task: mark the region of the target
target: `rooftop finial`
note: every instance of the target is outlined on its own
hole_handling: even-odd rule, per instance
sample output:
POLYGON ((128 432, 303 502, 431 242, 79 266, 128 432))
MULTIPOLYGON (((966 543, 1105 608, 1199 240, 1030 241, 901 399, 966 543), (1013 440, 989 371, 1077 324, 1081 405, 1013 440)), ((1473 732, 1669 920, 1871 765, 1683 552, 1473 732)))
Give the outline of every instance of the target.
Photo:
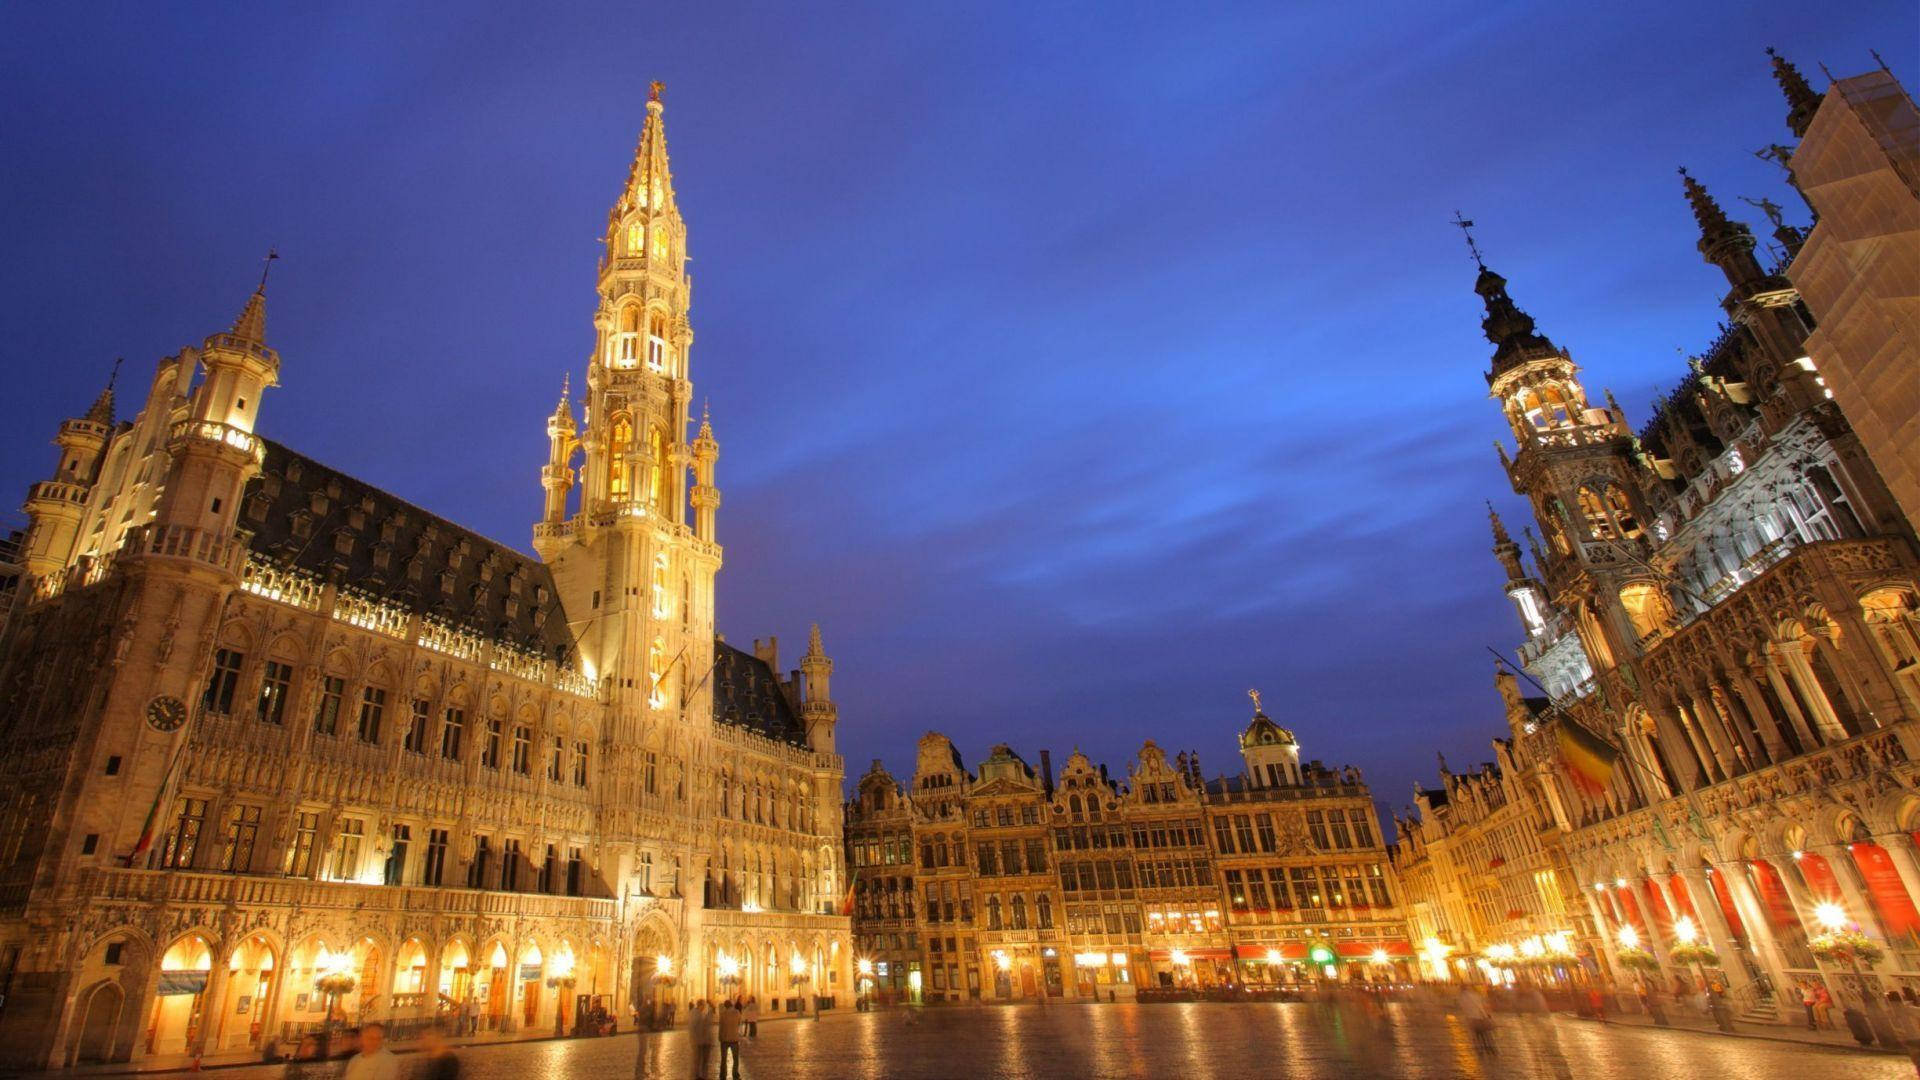
POLYGON ((1685 192, 1698 224, 1704 236, 1714 236, 1731 229, 1732 224, 1718 204, 1698 181, 1693 178, 1683 165, 1678 171, 1683 180, 1685 192))
POLYGON ((663 103, 662 96, 664 89, 664 82, 657 80, 650 82, 649 95, 649 103, 663 103))
POLYGON ((1483 270, 1487 269, 1470 230, 1474 225, 1473 221, 1464 218, 1457 209, 1453 223, 1461 228, 1471 255, 1477 266, 1483 270))
POLYGON ((116 357, 110 373, 110 377, 105 389, 109 391, 113 390, 117 379, 118 372, 124 362, 124 357, 116 357))
POLYGON ((1511 543, 1511 539, 1490 500, 1486 502, 1492 529, 1496 543, 1503 545, 1511 543))
POLYGON ((85 419, 105 424, 111 424, 113 420, 114 402, 114 388, 118 373, 124 357, 115 359, 107 384, 90 408, 85 419))
POLYGON ((269 252, 263 261, 263 272, 257 290, 263 292, 266 285, 272 262, 278 259, 277 250, 270 246, 269 252))
POLYGON ((1248 689, 1247 694, 1252 701, 1255 715, 1258 716, 1263 715, 1261 699, 1261 692, 1257 689, 1248 689))
POLYGON ((563 388, 561 397, 561 401, 565 402, 570 400, 570 372, 563 373, 563 388))

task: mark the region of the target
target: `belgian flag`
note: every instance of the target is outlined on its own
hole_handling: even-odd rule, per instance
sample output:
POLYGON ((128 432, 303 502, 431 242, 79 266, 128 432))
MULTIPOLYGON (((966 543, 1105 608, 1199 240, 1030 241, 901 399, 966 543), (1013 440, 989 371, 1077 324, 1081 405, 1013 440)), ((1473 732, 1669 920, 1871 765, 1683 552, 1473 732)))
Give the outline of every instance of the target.
POLYGON ((1570 779, 1577 788, 1596 798, 1603 797, 1611 778, 1619 755, 1614 749, 1584 726, 1563 715, 1557 728, 1559 750, 1570 779))

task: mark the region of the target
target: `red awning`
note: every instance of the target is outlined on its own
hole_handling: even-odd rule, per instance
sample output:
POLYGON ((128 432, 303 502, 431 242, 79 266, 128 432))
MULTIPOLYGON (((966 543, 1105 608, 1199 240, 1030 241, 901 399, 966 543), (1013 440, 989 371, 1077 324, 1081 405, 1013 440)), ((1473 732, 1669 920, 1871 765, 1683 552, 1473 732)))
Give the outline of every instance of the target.
POLYGON ((1237 945, 1233 948, 1238 958, 1243 961, 1267 962, 1269 952, 1278 950, 1283 960, 1297 960, 1305 958, 1307 950, 1305 944, 1293 943, 1284 943, 1276 946, 1262 945, 1237 945))

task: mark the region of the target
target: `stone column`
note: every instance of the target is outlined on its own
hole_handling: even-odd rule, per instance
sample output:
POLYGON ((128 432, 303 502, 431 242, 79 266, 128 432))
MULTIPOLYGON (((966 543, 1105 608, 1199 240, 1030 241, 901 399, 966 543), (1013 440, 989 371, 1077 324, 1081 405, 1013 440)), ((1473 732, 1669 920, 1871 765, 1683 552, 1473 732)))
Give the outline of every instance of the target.
MULTIPOLYGON (((223 955, 225 942, 213 945, 209 975, 203 994, 199 1026, 187 1048, 189 1055, 198 1055, 206 1052, 211 1036, 217 1034, 228 1020, 225 996, 229 973, 229 959, 223 955)), ((217 1052, 219 1042, 213 1044, 217 1052)))
POLYGON ((1736 746, 1728 736, 1730 727, 1710 704, 1704 704, 1697 687, 1687 687, 1682 695, 1687 714, 1701 731, 1718 762, 1723 778, 1730 778, 1748 770, 1744 767, 1736 746))
POLYGON ((1680 872, 1698 923, 1707 943, 1721 958, 1720 969, 1727 976, 1729 990, 1736 990, 1752 980, 1737 956, 1738 945, 1702 868, 1684 868, 1680 872))
POLYGON ((1719 864, 1715 869, 1719 883, 1727 887, 1729 897, 1740 916, 1755 954, 1769 974, 1777 994, 1785 994, 1792 984, 1786 973, 1787 965, 1776 938, 1763 902, 1756 892, 1745 865, 1737 862, 1719 864))
POLYGON ((1916 845, 1911 835, 1903 832, 1886 838, 1886 842, 1880 845, 1888 854, 1891 862, 1911 902, 1920 908, 1920 857, 1916 857, 1916 845))
POLYGON ((1773 762, 1781 762, 1792 756, 1789 749, 1782 739, 1777 725, 1782 721, 1791 722, 1784 717, 1776 718, 1773 709, 1768 705, 1751 678, 1737 669, 1731 671, 1732 692, 1739 696, 1749 716, 1753 718, 1768 756, 1773 762))
POLYGON ((1799 709, 1798 700, 1786 681, 1792 676, 1781 670, 1781 658, 1774 656, 1758 670, 1772 687, 1776 698, 1787 713, 1787 718, 1800 742, 1807 752, 1811 752, 1823 745, 1823 740, 1815 732, 1819 718, 1805 716, 1799 709))

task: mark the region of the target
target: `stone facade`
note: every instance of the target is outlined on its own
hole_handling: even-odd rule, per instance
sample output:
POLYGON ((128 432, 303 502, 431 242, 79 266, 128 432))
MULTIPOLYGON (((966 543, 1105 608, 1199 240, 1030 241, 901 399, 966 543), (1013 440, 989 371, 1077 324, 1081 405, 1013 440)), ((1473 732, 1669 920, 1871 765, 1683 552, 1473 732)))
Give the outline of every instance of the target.
MULTIPOLYGON (((1508 723, 1493 764, 1416 795, 1421 809, 1403 825, 1399 861, 1417 927, 1464 958, 1564 932, 1584 956, 1566 970, 1630 982, 1616 962, 1624 939, 1653 952, 1667 986, 1696 974, 1667 955, 1689 933, 1719 955, 1711 973, 1750 1016, 1782 1015, 1777 1005, 1796 983, 1824 980, 1849 994, 1864 987, 1809 946, 1839 920, 1891 946, 1875 976, 1920 984, 1920 866, 1914 843, 1920 812, 1920 562, 1911 528, 1846 410, 1821 375, 1832 369, 1794 284, 1754 258, 1754 239, 1689 175, 1682 187, 1700 231, 1699 250, 1730 282, 1723 306, 1732 321, 1637 435, 1610 394, 1604 408, 1589 403, 1576 366, 1507 296, 1504 279, 1483 267, 1478 285, 1495 351, 1488 385, 1512 425, 1517 451, 1500 451, 1515 491, 1527 498, 1545 539, 1527 560, 1496 517, 1493 546, 1527 635, 1519 660, 1544 694, 1526 698, 1510 673, 1498 680, 1508 723)), ((1820 103, 1789 64, 1775 60, 1798 134, 1820 103)), ((1776 227, 1784 257, 1807 256, 1800 229, 1776 227)), ((1911 352, 1892 361, 1909 374, 1917 368, 1911 352)))
POLYGON ((871 989, 893 998, 928 1002, 1033 998, 1133 998, 1141 990, 1405 977, 1412 955, 1371 798, 1357 771, 1300 762, 1294 736, 1261 713, 1241 736, 1242 774, 1205 781, 1195 754, 1167 755, 1151 741, 1145 744, 1122 783, 1076 750, 1055 778, 1046 751, 1037 772, 1007 746, 996 746, 973 775, 945 735, 923 736, 911 785, 904 791, 878 761, 859 781, 846 813, 856 946, 871 967, 871 989), (1309 957, 1318 946, 1330 960, 1322 965, 1309 957))
POLYGON ((618 1019, 696 994, 755 993, 773 1007, 844 993, 852 977, 841 848, 842 777, 827 659, 816 627, 798 670, 782 675, 774 642, 736 650, 714 635, 718 444, 704 415, 691 439, 686 229, 676 207, 657 92, 626 185, 609 219, 581 425, 566 392, 552 415, 534 560, 263 438, 258 419, 281 362, 266 340, 264 279, 233 328, 161 361, 132 421, 116 421, 111 387, 85 416, 60 425, 55 478, 32 487, 18 559, 25 575, 0 650, 0 977, 8 988, 0 1037, 9 1064, 42 1066, 242 1049, 297 1036, 333 1016, 408 1024, 447 1015, 499 1030, 572 1028, 577 1005, 606 1006, 618 1019))

